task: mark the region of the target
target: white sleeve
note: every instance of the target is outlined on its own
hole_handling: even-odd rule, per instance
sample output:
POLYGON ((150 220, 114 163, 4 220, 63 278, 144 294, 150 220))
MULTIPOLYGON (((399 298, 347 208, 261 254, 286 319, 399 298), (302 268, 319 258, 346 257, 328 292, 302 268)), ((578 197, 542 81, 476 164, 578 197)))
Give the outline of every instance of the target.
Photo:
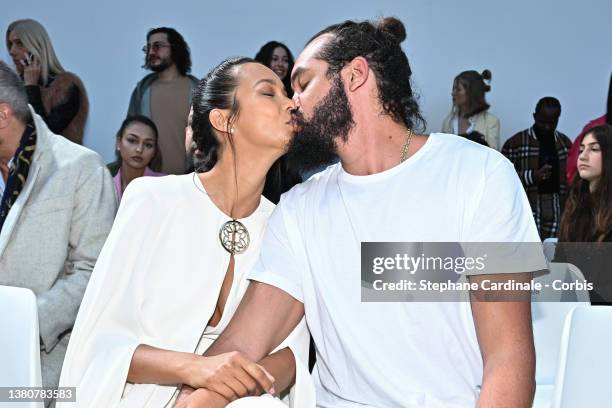
POLYGON ((262 282, 279 288, 286 292, 297 300, 303 303, 304 299, 302 287, 302 276, 305 266, 300 263, 299 259, 303 259, 296 249, 302 239, 295 221, 295 217, 289 209, 287 195, 284 195, 268 221, 258 262, 249 274, 248 279, 262 282))
POLYGON ((523 187, 511 162, 504 158, 496 163, 486 176, 484 187, 477 202, 471 224, 467 228, 463 241, 468 242, 540 242, 540 240, 530 205, 523 187))
POLYGON ((506 158, 495 163, 487 176, 480 197, 475 197, 475 207, 471 224, 467 227, 462 244, 467 255, 480 256, 483 252, 489 252, 485 270, 481 272, 471 272, 470 274, 508 273, 533 272, 542 270, 547 268, 540 240, 531 209, 525 192, 514 168, 506 158))

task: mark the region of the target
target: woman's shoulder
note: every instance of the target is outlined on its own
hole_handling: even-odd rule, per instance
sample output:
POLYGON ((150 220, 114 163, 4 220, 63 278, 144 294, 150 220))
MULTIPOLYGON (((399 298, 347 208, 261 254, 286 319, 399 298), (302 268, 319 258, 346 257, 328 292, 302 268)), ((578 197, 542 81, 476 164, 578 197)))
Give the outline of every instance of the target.
POLYGON ((141 198, 146 197, 162 204, 174 201, 178 198, 183 197, 189 193, 188 185, 191 175, 161 175, 157 177, 140 177, 129 183, 124 193, 124 198, 137 196, 141 198))

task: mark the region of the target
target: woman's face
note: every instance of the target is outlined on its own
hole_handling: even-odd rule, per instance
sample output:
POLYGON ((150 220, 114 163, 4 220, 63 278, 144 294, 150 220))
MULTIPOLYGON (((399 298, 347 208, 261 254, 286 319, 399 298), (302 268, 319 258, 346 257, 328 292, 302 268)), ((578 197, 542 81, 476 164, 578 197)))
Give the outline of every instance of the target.
POLYGON ((134 122, 127 126, 117 143, 117 147, 121 156, 123 164, 135 169, 143 169, 150 164, 155 154, 155 136, 153 130, 148 126, 139 122, 134 122))
POLYGON ((13 30, 14 31, 9 32, 8 39, 8 50, 11 57, 19 73, 23 73, 24 68, 22 62, 26 60, 29 52, 22 43, 17 33, 13 30))
POLYGON ((289 61, 287 52, 284 48, 279 46, 274 49, 271 59, 270 63, 270 67, 279 77, 282 81, 286 77, 288 73, 289 61))
POLYGON ((588 133, 583 139, 580 146, 580 152, 577 164, 579 175, 582 179, 586 180, 590 183, 594 181, 597 182, 601 176, 602 170, 602 159, 600 145, 594 137, 592 133, 588 133))
POLYGON ((455 80, 453 84, 452 94, 453 105, 457 107, 463 107, 467 102, 467 93, 465 88, 459 81, 455 80))
POLYGON ((292 100, 287 97, 284 86, 277 75, 270 69, 259 63, 247 63, 238 67, 239 84, 236 90, 236 96, 240 109, 237 119, 233 124, 234 130, 233 136, 236 144, 247 145, 254 147, 277 148, 281 154, 285 151, 294 134, 294 124, 291 111, 295 106, 292 100))

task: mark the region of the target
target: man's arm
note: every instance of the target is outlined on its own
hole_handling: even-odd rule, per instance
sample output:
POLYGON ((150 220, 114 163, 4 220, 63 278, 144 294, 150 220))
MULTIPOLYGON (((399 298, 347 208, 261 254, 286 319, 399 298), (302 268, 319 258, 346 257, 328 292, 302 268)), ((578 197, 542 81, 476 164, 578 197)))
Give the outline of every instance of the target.
POLYGON ((40 325, 40 334, 45 348, 48 352, 56 345, 62 333, 72 328, 86 287, 96 261, 112 225, 116 207, 116 200, 113 184, 107 169, 101 164, 80 181, 74 196, 74 207, 71 220, 66 273, 61 275, 49 290, 40 294, 37 299, 40 325))
POLYGON ((232 351, 241 351, 249 360, 258 361, 265 357, 287 337, 300 321, 304 315, 304 308, 303 304, 279 288, 260 282, 252 281, 249 285, 243 298, 235 314, 225 330, 207 351, 205 355, 215 355, 232 351))
MULTIPOLYGON (((531 407, 535 389, 535 353, 531 321, 531 312, 530 293, 526 291, 522 292, 501 291, 484 293, 472 293, 471 304, 476 331, 484 365, 482 386, 477 408, 512 408, 531 407)), ((480 282, 484 279, 500 282, 512 279, 516 282, 529 282, 532 276, 531 272, 517 274, 482 275, 469 278, 471 282, 480 282)))

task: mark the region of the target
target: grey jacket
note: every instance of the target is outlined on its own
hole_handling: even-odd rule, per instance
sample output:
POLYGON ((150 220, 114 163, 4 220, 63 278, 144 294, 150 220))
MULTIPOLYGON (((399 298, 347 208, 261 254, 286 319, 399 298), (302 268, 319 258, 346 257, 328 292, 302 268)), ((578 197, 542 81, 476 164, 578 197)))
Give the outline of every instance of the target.
POLYGON ((68 334, 72 328, 88 281, 99 253, 111 228, 116 210, 115 190, 109 172, 97 154, 60 136, 53 134, 41 118, 31 109, 37 133, 37 143, 30 170, 24 187, 10 211, 0 234, 0 284, 23 287, 33 290, 37 297, 41 346, 41 357, 43 386, 57 386, 62 362, 69 338, 68 334))
MULTIPOLYGON (((131 95, 128 110, 128 116, 133 115, 143 115, 151 118, 151 84, 157 79, 158 75, 157 73, 151 73, 143 78, 136 86, 131 95)), ((198 79, 192 75, 186 75, 192 82, 189 104, 191 104, 191 97, 198 82, 198 79)))

